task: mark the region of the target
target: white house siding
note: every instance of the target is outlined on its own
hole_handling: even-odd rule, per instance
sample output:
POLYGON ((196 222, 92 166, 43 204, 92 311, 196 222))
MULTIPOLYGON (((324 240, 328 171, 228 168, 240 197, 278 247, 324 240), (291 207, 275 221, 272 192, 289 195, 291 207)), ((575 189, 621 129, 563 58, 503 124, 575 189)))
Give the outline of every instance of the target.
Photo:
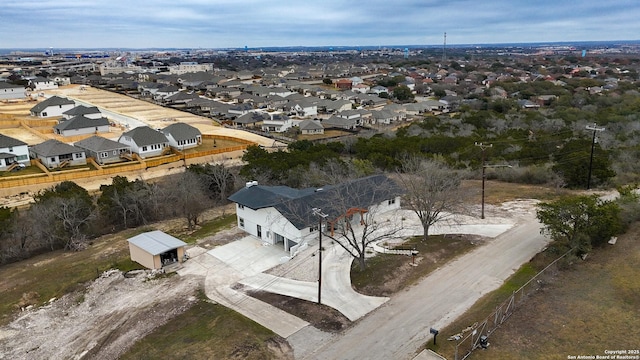
MULTIPOLYGON (((67 160, 67 158, 60 158, 60 156, 49 157, 39 156, 41 155, 36 155, 42 162, 46 166, 49 168, 57 168, 63 162, 67 160)), ((85 152, 80 152, 78 153, 73 153, 68 166, 72 166, 85 165, 86 161, 85 152)))
POLYGON ((0 148, 0 153, 4 153, 15 154, 18 162, 23 164, 29 167, 30 163, 29 150, 27 145, 19 145, 21 146, 8 147, 0 148))
POLYGON ((4 88, 0 89, 0 100, 19 99, 20 99, 26 98, 26 89, 23 87, 12 87, 10 88, 4 88))
POLYGON ((141 158, 145 158, 150 157, 162 155, 165 147, 168 146, 168 142, 160 144, 155 144, 144 146, 139 147, 129 136, 121 136, 117 141, 123 144, 128 145, 133 153, 137 153, 141 158))
POLYGON ((73 136, 77 135, 94 134, 100 132, 107 132, 111 131, 109 125, 102 125, 104 126, 99 126, 87 128, 62 130, 60 135, 65 136, 73 136))
POLYGON ((38 91, 39 90, 43 90, 56 89, 59 87, 58 86, 55 82, 51 81, 46 81, 48 82, 36 82, 32 85, 34 85, 34 90, 38 91))
POLYGON ((36 116, 43 117, 55 117, 62 116, 63 113, 75 107, 75 104, 68 104, 64 105, 60 105, 50 106, 45 109, 36 116))
POLYGON ((242 207, 236 204, 236 210, 238 226, 239 228, 269 244, 283 246, 285 251, 289 251, 291 246, 309 241, 317 236, 317 231, 312 232, 307 228, 299 230, 283 217, 278 211, 273 208, 266 208, 255 210, 246 207, 242 207), (277 235, 283 236, 284 240, 282 244, 278 244, 278 239, 277 235), (258 235, 257 225, 261 225, 261 236, 258 235))

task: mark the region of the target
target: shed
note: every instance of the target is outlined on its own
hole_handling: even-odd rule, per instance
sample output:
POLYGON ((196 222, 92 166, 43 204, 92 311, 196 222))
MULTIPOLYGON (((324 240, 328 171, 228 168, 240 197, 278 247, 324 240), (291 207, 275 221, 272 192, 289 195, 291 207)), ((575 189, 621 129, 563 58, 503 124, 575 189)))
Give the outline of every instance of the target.
POLYGON ((148 268, 153 269, 160 269, 164 266, 183 261, 185 253, 185 249, 186 243, 161 231, 157 230, 140 234, 128 239, 130 251, 131 259, 148 268))

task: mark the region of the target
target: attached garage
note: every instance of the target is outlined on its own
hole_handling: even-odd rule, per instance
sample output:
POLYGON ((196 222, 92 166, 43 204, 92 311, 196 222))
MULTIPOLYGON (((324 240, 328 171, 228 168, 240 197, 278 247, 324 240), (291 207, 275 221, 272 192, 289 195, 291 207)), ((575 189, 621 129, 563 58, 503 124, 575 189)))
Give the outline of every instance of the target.
POLYGON ((184 261, 185 249, 186 243, 161 231, 154 231, 143 233, 128 239, 130 251, 131 259, 148 268, 153 269, 160 269, 164 266, 184 261))

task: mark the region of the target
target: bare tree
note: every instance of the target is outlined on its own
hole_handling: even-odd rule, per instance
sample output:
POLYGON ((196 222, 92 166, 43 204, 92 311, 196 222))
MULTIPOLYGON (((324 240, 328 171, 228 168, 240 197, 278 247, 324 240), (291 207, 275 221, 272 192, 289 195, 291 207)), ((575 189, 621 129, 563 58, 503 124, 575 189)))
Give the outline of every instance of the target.
POLYGON ((210 201, 202 183, 198 175, 192 172, 187 171, 167 182, 165 190, 168 198, 170 201, 170 205, 178 214, 186 219, 189 230, 193 229, 198 224, 200 215, 209 207, 210 201))
POLYGON ((331 239, 349 253, 358 263, 361 269, 366 269, 366 253, 369 245, 385 240, 387 241, 401 237, 402 222, 397 211, 401 189, 395 182, 383 175, 376 175, 368 177, 347 181, 334 186, 328 186, 318 190, 312 195, 293 200, 283 203, 279 210, 286 218, 297 218, 302 225, 311 226, 318 223, 318 219, 313 215, 313 209, 319 209, 326 215, 323 235, 331 239))
POLYGON ((398 173, 398 178, 405 191, 404 197, 406 205, 418 216, 424 231, 423 240, 428 240, 430 227, 439 221, 452 216, 454 212, 461 209, 466 196, 460 186, 462 178, 461 173, 448 167, 442 161, 430 160, 415 156, 409 156, 402 160, 402 166, 398 173))

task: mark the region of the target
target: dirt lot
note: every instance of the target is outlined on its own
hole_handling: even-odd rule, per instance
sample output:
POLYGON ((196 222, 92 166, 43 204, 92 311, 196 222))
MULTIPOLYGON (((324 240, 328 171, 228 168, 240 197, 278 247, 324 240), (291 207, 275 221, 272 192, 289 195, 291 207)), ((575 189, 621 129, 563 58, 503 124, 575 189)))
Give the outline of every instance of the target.
POLYGON ((189 308, 196 299, 195 295, 198 284, 197 279, 174 276, 149 281, 143 273, 133 278, 126 278, 120 271, 106 272, 84 291, 73 292, 58 299, 43 307, 25 311, 13 322, 0 330, 0 359, 70 359, 75 358, 98 359, 117 359, 124 350, 159 326, 189 308))

